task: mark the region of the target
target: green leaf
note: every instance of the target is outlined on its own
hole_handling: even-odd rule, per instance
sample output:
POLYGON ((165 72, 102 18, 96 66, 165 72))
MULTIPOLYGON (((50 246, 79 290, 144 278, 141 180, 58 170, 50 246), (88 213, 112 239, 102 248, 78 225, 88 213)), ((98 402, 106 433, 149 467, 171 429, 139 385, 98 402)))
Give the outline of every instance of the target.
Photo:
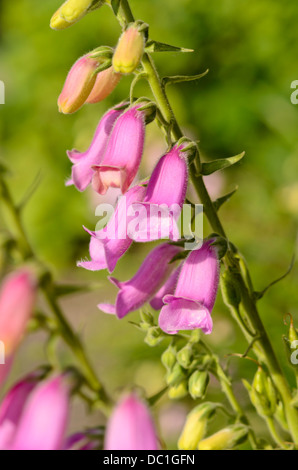
POLYGON ((166 392, 168 390, 168 386, 167 386, 160 391, 151 397, 147 400, 150 407, 154 406, 158 401, 166 392))
POLYGON ((211 162, 208 162, 202 163, 201 170, 201 174, 206 176, 211 174, 217 171, 225 169, 237 163, 244 157, 245 153, 244 151, 240 154, 232 157, 215 160, 211 162))
POLYGON ((238 188, 238 185, 234 190, 227 194, 219 198, 212 202, 215 208, 217 212, 221 206, 226 202, 237 192, 238 188))
POLYGON ((145 52, 151 53, 154 52, 182 52, 184 53, 189 52, 193 52, 193 50, 170 45, 152 40, 148 41, 145 48, 145 52))
POLYGON ((55 293, 57 297, 61 297, 78 293, 86 292, 90 292, 94 291, 99 290, 102 285, 100 283, 92 284, 88 283, 90 284, 79 285, 73 284, 56 284, 55 287, 55 293))
POLYGON ((163 87, 169 84, 173 84, 192 81, 198 80, 203 77, 207 75, 209 71, 209 69, 206 70, 206 71, 200 74, 191 76, 185 76, 181 75, 165 77, 162 80, 163 87))
POLYGON ((295 255, 293 255, 290 265, 286 272, 281 276, 275 280, 273 281, 261 291, 255 292, 254 295, 256 300, 260 300, 270 288, 276 284, 281 281, 288 276, 291 272, 293 268, 295 260, 295 255))

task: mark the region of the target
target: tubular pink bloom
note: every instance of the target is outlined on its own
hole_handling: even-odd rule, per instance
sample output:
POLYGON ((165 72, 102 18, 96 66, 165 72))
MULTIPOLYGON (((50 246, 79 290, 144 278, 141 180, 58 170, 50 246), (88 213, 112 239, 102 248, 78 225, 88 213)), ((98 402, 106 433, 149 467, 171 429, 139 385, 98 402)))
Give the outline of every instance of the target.
POLYGON ((131 394, 124 397, 116 407, 108 423, 107 428, 105 442, 105 450, 158 450, 158 442, 152 418, 146 405, 134 394, 131 394))
POLYGON ((143 204, 145 210, 140 216, 140 229, 133 239, 136 241, 149 241, 164 238, 169 238, 176 241, 179 237, 179 231, 176 223, 180 215, 186 194, 188 178, 188 170, 185 152, 182 152, 183 146, 174 146, 170 152, 161 157, 154 170, 149 181, 145 198, 143 204))
POLYGON ((151 299, 160 288, 175 267, 174 263, 169 264, 173 257, 181 251, 182 248, 165 243, 153 249, 145 259, 138 271, 132 279, 125 282, 121 282, 111 277, 110 279, 120 290, 118 294, 115 306, 107 304, 99 304, 99 308, 106 313, 115 313, 120 320, 130 312, 139 308, 151 299))
POLYGON ((103 158, 100 164, 93 167, 95 173, 93 179, 93 188, 100 194, 105 194, 109 187, 121 188, 123 194, 126 192, 133 181, 138 171, 144 147, 145 133, 145 120, 144 113, 137 109, 143 105, 139 104, 130 108, 126 111, 117 119, 110 138, 103 158))
POLYGON ((2 402, 0 409, 0 450, 8 449, 13 438, 22 415, 23 410, 30 394, 37 384, 39 379, 43 376, 44 371, 40 370, 31 374, 16 384, 8 393, 2 402))
POLYGON ((216 251, 209 242, 204 244, 201 248, 191 252, 183 264, 174 295, 167 295, 162 299, 166 305, 162 308, 159 319, 159 326, 165 333, 174 334, 181 330, 202 329, 205 334, 210 334, 213 326, 211 314, 215 301, 217 293, 219 281, 219 263, 216 251))
POLYGON ((87 54, 76 61, 67 76, 63 89, 58 99, 58 103, 59 111, 65 114, 70 114, 75 112, 82 107, 88 98, 96 82, 96 74, 95 72, 99 65, 98 60, 92 58, 87 54))
POLYGON ((133 241, 127 234, 127 225, 130 221, 130 218, 127 213, 131 204, 142 201, 146 191, 145 187, 139 186, 135 186, 119 199, 116 209, 105 228, 96 232, 91 232, 86 229, 91 236, 91 239, 89 248, 91 261, 82 261, 78 263, 78 266, 94 271, 104 269, 108 269, 110 273, 114 270, 118 261, 130 247, 133 241))
POLYGON ((26 405, 19 423, 11 446, 11 450, 60 450, 63 446, 63 441, 69 414, 69 386, 64 376, 58 376, 43 383, 32 393, 26 405))
POLYGON ((156 310, 160 310, 164 305, 163 299, 165 295, 172 294, 174 294, 178 279, 181 268, 182 267, 179 267, 173 272, 165 283, 155 295, 151 300, 150 303, 151 307, 155 309, 156 310))
POLYGON ((12 366, 13 360, 13 356, 9 357, 10 358, 5 357, 5 349, 4 351, 4 356, 5 364, 2 364, 0 361, 0 387, 3 385, 7 378, 10 372, 12 366))
POLYGON ((67 151, 67 155, 73 164, 71 181, 67 183, 67 185, 74 184, 79 191, 84 191, 91 182, 94 174, 92 167, 95 165, 99 165, 103 157, 111 131, 116 120, 122 112, 116 109, 111 109, 101 119, 97 128, 91 144, 88 150, 82 153, 76 150, 67 151))
POLYGON ((4 282, 0 294, 0 338, 5 346, 5 352, 8 358, 13 354, 20 342, 25 332, 26 327, 33 311, 36 298, 36 286, 29 272, 25 271, 18 271, 9 276, 4 282))
POLYGON ((96 79, 95 84, 86 102, 87 103, 94 104, 102 101, 106 98, 111 94, 118 84, 121 78, 121 74, 115 73, 113 67, 109 67, 109 68, 103 71, 98 74, 96 79))

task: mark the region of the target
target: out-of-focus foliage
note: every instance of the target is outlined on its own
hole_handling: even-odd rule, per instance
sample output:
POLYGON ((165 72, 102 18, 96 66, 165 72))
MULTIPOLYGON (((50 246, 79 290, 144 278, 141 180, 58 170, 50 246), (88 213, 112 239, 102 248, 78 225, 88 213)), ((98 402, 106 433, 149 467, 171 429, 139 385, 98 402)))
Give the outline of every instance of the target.
MULTIPOLYGON (((220 210, 229 236, 248 259, 257 291, 285 271, 295 248, 298 213, 298 107, 290 103, 291 82, 298 79, 297 57, 298 53, 298 4, 296 0, 214 0, 142 1, 132 0, 131 4, 136 16, 151 24, 150 34, 153 39, 196 50, 188 54, 154 54, 161 74, 197 74, 209 67, 210 73, 198 82, 169 86, 169 95, 179 119, 188 134, 200 139, 203 158, 228 157, 246 150, 246 157, 238 166, 223 173, 213 183, 212 191, 220 195, 239 185, 238 193, 220 210)), ((94 215, 95 199, 90 192, 81 195, 73 188, 65 188, 64 183, 70 174, 70 166, 64 150, 76 147, 83 151, 88 145, 100 117, 105 110, 128 95, 130 79, 125 77, 106 102, 85 107, 72 116, 59 115, 56 102, 68 70, 77 58, 98 45, 116 45, 120 30, 108 6, 87 16, 76 25, 64 31, 56 32, 48 28, 51 15, 59 6, 62 0, 0 0, 0 78, 6 84, 6 105, 0 107, 0 157, 6 160, 11 170, 10 184, 19 199, 39 173, 41 182, 25 213, 26 226, 35 247, 41 257, 65 277, 103 281, 102 293, 65 302, 69 313, 79 319, 78 325, 87 325, 84 333, 95 361, 109 386, 119 386, 134 377, 149 389, 162 385, 162 370, 158 362, 159 348, 152 350, 142 344, 143 336, 125 321, 119 322, 96 311, 96 302, 113 296, 113 290, 107 291, 106 273, 88 273, 75 269, 75 260, 88 254, 88 236, 82 229, 83 224, 93 228, 96 220, 94 215)), ((288 311, 298 316, 297 264, 291 275, 271 290, 261 302, 261 313, 284 365, 281 335, 284 331, 282 316, 288 311)), ((222 357, 232 351, 244 352, 246 346, 219 299, 214 312, 215 329, 209 340, 222 357)), ((116 274, 124 279, 133 273, 149 248, 135 247, 129 253, 129 263, 122 259, 116 274)), ((145 177, 162 148, 156 129, 150 129, 143 171, 145 177)), ((255 367, 248 362, 233 358, 231 367, 250 378, 255 367)), ((149 91, 140 83, 135 90, 141 95, 149 91)), ((240 400, 248 404, 245 392, 240 388, 240 400)))

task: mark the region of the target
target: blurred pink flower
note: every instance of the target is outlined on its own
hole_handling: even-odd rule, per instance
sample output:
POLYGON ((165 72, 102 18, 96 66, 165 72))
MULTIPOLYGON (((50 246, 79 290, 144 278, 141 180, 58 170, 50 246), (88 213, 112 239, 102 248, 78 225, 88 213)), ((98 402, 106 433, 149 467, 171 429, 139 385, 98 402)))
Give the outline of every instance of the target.
POLYGON ((91 92, 86 101, 86 103, 94 104, 104 100, 108 96, 110 95, 115 88, 119 82, 121 78, 121 74, 115 73, 113 67, 109 67, 109 68, 99 73, 98 74, 93 88, 91 92))

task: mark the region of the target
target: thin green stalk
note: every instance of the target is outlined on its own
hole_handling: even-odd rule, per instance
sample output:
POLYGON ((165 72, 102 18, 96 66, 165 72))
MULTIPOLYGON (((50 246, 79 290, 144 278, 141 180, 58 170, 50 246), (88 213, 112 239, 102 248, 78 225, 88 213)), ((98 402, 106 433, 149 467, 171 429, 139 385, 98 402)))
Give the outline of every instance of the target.
MULTIPOLYGON (((294 442, 298 447, 298 412, 291 404, 291 393, 273 349, 265 329, 258 312, 255 301, 252 297, 247 288, 241 272, 237 273, 241 280, 241 287, 245 297, 244 302, 246 311, 260 339, 254 343, 253 348, 258 358, 267 365, 272 378, 282 398, 287 419, 294 442)), ((171 128, 172 135, 175 140, 179 140, 183 135, 168 99, 165 89, 162 85, 160 78, 150 54, 144 54, 142 62, 149 83, 157 104, 164 118, 171 128)), ((225 232, 205 185, 202 177, 197 175, 195 164, 193 163, 190 170, 192 181, 199 197, 204 207, 206 215, 213 230, 223 236, 225 236, 225 232)), ((133 22, 134 18, 127 0, 121 0, 121 11, 127 22, 133 22)), ((230 264, 230 258, 226 256, 226 262, 230 264)))
POLYGON ((266 420, 267 425, 271 435, 274 440, 279 447, 284 450, 287 450, 288 448, 283 440, 282 440, 277 431, 275 425, 273 418, 269 417, 267 417, 266 420))
POLYGON ((74 354, 81 368, 82 373, 85 379, 86 383, 92 391, 96 393, 96 401, 101 402, 103 411, 107 412, 110 402, 108 397, 102 385, 99 381, 87 356, 83 346, 79 338, 73 331, 70 325, 64 316, 55 296, 55 287, 52 280, 50 272, 45 269, 36 257, 29 243, 22 223, 20 211, 16 207, 8 187, 3 178, 0 178, 0 192, 3 202, 4 202, 12 224, 12 229, 16 239, 20 253, 24 261, 26 261, 31 258, 35 260, 37 265, 41 267, 43 273, 41 285, 41 289, 55 317, 61 334, 64 340, 74 354))

